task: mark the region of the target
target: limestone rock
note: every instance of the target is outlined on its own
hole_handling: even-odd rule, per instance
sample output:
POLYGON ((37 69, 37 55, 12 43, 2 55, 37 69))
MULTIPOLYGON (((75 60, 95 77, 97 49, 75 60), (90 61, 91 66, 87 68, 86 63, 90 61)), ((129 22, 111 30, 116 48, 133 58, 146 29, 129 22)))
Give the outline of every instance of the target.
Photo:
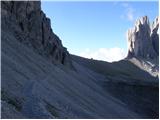
POLYGON ((151 32, 151 38, 154 50, 155 50, 158 55, 159 55, 159 36, 158 32, 159 24, 159 17, 157 17, 153 23, 152 25, 151 32))
POLYGON ((31 47, 32 48, 37 52, 42 55, 46 56, 53 62, 57 61, 58 62, 68 66, 72 66, 72 61, 71 63, 70 55, 66 48, 64 48, 58 36, 54 34, 51 27, 51 23, 49 17, 48 19, 41 9, 41 6, 40 1, 2 1, 1 3, 2 25, 2 29, 9 32, 13 33, 20 42, 31 47))
MULTIPOLYGON (((155 41, 157 42, 157 38, 156 36, 155 38, 155 33, 157 37, 157 26, 154 30, 153 28, 152 31, 154 31, 151 36, 151 31, 149 20, 147 16, 145 16, 136 21, 136 23, 134 27, 135 28, 133 28, 129 30, 128 31, 127 35, 128 39, 128 56, 127 56, 128 58, 135 57, 143 58, 148 59, 153 59, 159 56, 155 50, 155 49, 159 48, 156 46, 155 48, 152 44, 153 42, 155 45, 155 41), (152 39, 156 39, 156 40, 154 40, 152 39)), ((157 45, 159 44, 156 43, 156 44, 157 45)))

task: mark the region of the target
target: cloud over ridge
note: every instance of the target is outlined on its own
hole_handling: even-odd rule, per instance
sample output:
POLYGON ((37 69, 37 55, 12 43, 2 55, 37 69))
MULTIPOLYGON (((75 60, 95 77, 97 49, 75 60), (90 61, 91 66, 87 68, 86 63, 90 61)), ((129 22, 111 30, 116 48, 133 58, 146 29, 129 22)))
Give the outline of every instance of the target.
POLYGON ((92 58, 97 60, 101 60, 109 62, 118 61, 125 58, 126 56, 125 50, 121 48, 117 47, 113 47, 115 48, 100 48, 96 50, 94 50, 94 51, 88 48, 84 50, 84 51, 80 53, 80 56, 87 58, 92 58))

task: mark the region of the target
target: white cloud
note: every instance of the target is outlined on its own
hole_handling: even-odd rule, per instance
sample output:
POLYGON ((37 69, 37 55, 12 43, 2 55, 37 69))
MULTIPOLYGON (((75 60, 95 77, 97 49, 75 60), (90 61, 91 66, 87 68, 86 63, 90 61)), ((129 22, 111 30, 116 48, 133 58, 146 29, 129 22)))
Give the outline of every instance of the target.
POLYGON ((130 5, 127 3, 122 3, 121 5, 124 7, 128 7, 130 5))
POLYGON ((134 10, 132 8, 128 8, 127 13, 127 17, 129 21, 133 21, 134 19, 134 10))
POLYGON ((135 10, 129 5, 131 4, 126 3, 122 3, 121 5, 125 10, 125 11, 120 17, 120 18, 125 19, 127 18, 127 20, 132 22, 133 20, 134 22, 135 16, 135 10))
POLYGON ((87 58, 92 58, 97 60, 101 60, 109 62, 118 61, 126 57, 126 53, 125 53, 124 49, 116 47, 112 48, 100 48, 94 51, 93 51, 89 49, 88 48, 84 50, 84 51, 80 53, 80 56, 87 58))

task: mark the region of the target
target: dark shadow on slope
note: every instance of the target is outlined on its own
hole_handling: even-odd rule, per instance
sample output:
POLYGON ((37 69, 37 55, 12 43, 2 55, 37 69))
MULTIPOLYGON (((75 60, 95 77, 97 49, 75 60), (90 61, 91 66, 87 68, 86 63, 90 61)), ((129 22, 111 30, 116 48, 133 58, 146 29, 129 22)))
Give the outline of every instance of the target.
POLYGON ((97 79, 97 84, 101 85, 103 89, 111 94, 111 95, 120 100, 130 109, 134 111, 139 114, 142 118, 159 118, 159 90, 158 77, 156 78, 152 76, 148 73, 139 68, 130 62, 126 60, 124 60, 117 62, 110 63, 102 61, 99 61, 91 59, 86 59, 78 56, 72 55, 73 60, 86 67, 105 76, 106 76, 106 81, 98 81, 97 79), (145 82, 148 81, 149 79, 149 82, 145 82))
POLYGON ((148 118, 153 119, 151 118, 158 119, 159 117, 159 88, 157 87, 152 86, 134 85, 129 85, 125 83, 117 83, 109 82, 105 82, 101 84, 104 89, 115 97, 119 99, 127 105, 125 106, 131 109, 136 112, 142 116, 142 118, 148 118))

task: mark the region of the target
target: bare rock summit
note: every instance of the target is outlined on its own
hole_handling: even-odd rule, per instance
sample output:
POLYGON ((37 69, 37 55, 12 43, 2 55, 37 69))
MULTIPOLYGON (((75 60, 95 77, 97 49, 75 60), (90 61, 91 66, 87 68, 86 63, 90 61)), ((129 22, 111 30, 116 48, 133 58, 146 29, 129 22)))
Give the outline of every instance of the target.
POLYGON ((151 38, 154 50, 156 51, 157 55, 159 55, 159 36, 158 32, 159 26, 159 20, 160 20, 158 16, 153 23, 151 29, 151 38))
POLYGON ((154 22, 150 25, 150 24, 149 20, 147 16, 144 16, 136 21, 135 25, 132 29, 128 30, 127 34, 128 40, 128 52, 127 59, 137 66, 151 74, 153 76, 158 76, 159 74, 159 36, 158 32, 159 24, 159 18, 157 17, 154 22))
POLYGON ((159 48, 159 36, 157 32, 158 31, 159 23, 158 18, 156 18, 156 19, 152 26, 154 27, 149 26, 151 25, 150 24, 149 20, 147 16, 144 16, 136 21, 135 25, 132 29, 128 30, 127 34, 128 40, 128 53, 127 57, 129 58, 136 57, 146 59, 153 59, 158 58, 159 54, 158 50, 159 48))

